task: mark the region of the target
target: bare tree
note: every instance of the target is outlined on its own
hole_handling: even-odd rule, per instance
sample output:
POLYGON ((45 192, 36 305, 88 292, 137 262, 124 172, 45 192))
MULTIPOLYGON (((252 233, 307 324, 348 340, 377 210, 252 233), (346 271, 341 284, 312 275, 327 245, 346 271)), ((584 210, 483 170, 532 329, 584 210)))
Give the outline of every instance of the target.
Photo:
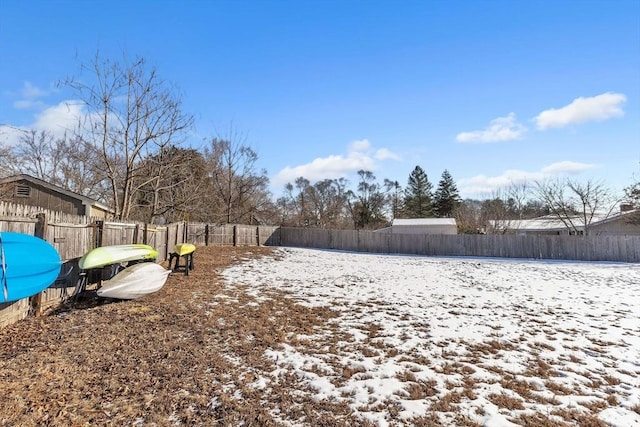
POLYGON ((531 186, 528 182, 524 181, 519 183, 513 182, 506 188, 505 193, 508 199, 509 203, 512 207, 516 214, 519 219, 523 218, 525 211, 526 204, 531 194, 531 186))
POLYGON ((309 180, 303 177, 298 177, 295 181, 295 186, 289 183, 285 186, 285 196, 280 202, 280 206, 287 214, 287 218, 283 223, 299 226, 325 228, 344 228, 348 226, 348 216, 346 210, 347 182, 344 178, 336 179, 326 179, 319 181, 312 185, 309 180))
POLYGON ((403 197, 402 196, 403 191, 401 186, 397 180, 393 180, 385 179, 384 184, 385 191, 387 195, 388 200, 388 204, 390 208, 390 212, 392 220, 401 216, 402 214, 403 197))
POLYGON ((140 187, 133 216, 151 223, 161 221, 172 222, 182 220, 206 220, 205 210, 202 206, 202 195, 205 191, 206 179, 206 167, 204 159, 201 153, 195 150, 170 146, 164 147, 156 154, 145 158, 141 167, 147 171, 142 179, 145 184, 140 187))
POLYGON ((635 210, 632 213, 626 216, 626 222, 636 225, 640 225, 640 175, 636 177, 636 181, 624 189, 625 193, 625 203, 627 204, 627 208, 635 210))
POLYGON ((513 226, 512 219, 513 215, 509 212, 509 208, 502 195, 501 190, 497 190, 489 198, 482 201, 479 212, 480 223, 486 230, 490 234, 506 234, 511 232, 513 226))
POLYGON ((138 192, 142 186, 146 185, 141 166, 142 159, 154 153, 192 125, 193 118, 184 114, 181 109, 182 102, 175 89, 159 78, 156 69, 148 66, 144 58, 139 57, 130 62, 124 54, 122 63, 103 58, 98 53, 89 65, 81 64, 81 71, 89 73, 89 79, 69 78, 63 83, 74 89, 88 111, 80 123, 78 136, 97 149, 104 174, 109 186, 116 218, 122 219, 130 216, 138 192))
POLYGON ((213 138, 209 147, 205 148, 205 159, 207 163, 212 200, 219 204, 221 208, 217 214, 217 221, 225 223, 233 223, 242 222, 252 224, 263 210, 271 210, 270 195, 268 191, 268 178, 265 170, 258 170, 256 164, 258 157, 255 151, 248 146, 244 144, 244 139, 233 133, 230 138, 223 139, 213 138))
POLYGON ((596 219, 604 219, 609 217, 618 204, 618 200, 613 196, 611 191, 601 182, 589 180, 583 183, 569 179, 563 180, 555 180, 536 182, 536 192, 538 196, 548 207, 552 215, 564 224, 571 234, 580 234, 589 235, 592 222, 596 219))
POLYGON ((312 213, 316 219, 316 225, 320 228, 343 228, 347 225, 345 207, 346 209, 346 180, 342 179, 326 179, 318 182, 311 187, 309 192, 311 205, 312 213))
POLYGON ((287 202, 291 212, 291 214, 289 219, 292 225, 301 226, 308 226, 310 218, 309 206, 310 202, 310 181, 303 177, 298 177, 294 182, 295 186, 288 182, 285 186, 285 193, 287 202))
POLYGON ((482 202, 477 200, 465 199, 460 202, 456 207, 454 214, 457 224, 459 234, 477 234, 484 233, 486 229, 486 223, 481 223, 481 210, 482 202))
POLYGON ((356 193, 349 192, 348 204, 355 229, 370 229, 387 225, 389 221, 384 217, 385 197, 380 186, 377 182, 374 174, 370 171, 360 170, 358 174, 360 178, 356 193))
POLYGON ((51 132, 30 130, 23 133, 20 138, 19 144, 9 149, 10 161, 5 162, 3 169, 13 174, 24 173, 77 193, 103 201, 105 196, 103 182, 103 177, 96 162, 96 151, 94 147, 77 138, 69 139, 67 134, 57 138, 51 132))

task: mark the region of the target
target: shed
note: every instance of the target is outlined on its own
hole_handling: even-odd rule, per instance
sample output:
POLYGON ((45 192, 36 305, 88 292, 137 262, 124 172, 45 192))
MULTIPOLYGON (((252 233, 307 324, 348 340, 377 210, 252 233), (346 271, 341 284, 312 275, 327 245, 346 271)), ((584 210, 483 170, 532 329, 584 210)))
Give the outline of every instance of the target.
POLYGON ((377 231, 386 232, 393 234, 410 234, 453 235, 457 234, 457 224, 455 218, 415 218, 411 219, 394 219, 391 226, 377 231))
POLYGON ((26 174, 20 174, 0 179, 0 187, 3 199, 18 204, 34 206, 53 211, 76 215, 106 218, 113 214, 113 210, 93 199, 52 184, 45 181, 26 174))

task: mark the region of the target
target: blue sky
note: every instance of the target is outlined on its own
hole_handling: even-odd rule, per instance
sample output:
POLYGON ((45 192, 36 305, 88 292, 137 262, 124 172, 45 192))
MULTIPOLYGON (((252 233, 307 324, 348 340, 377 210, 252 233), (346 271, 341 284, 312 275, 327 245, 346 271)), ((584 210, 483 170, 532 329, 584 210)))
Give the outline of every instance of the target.
POLYGON ((435 185, 448 168, 464 197, 486 197, 510 184, 568 175, 578 180, 599 179, 618 192, 640 174, 640 0, 598 1, 443 1, 191 1, 59 1, 0 0, 0 143, 16 144, 16 128, 48 129, 58 133, 73 122, 67 105, 74 95, 68 89, 56 87, 56 81, 78 73, 79 61, 91 61, 98 48, 103 56, 119 60, 123 53, 142 56, 182 92, 185 112, 195 115, 195 128, 188 142, 195 148, 233 128, 258 154, 258 167, 267 170, 275 194, 300 175, 312 180, 347 177, 355 188, 358 169, 372 170, 380 183, 386 178, 405 184, 412 169, 419 164, 435 185))

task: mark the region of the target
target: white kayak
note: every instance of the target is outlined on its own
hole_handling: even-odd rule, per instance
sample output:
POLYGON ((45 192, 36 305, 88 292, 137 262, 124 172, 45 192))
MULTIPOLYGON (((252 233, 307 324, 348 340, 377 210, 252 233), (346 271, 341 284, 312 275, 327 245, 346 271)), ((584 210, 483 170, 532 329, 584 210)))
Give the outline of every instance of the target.
POLYGON ((158 264, 151 262, 144 262, 135 264, 124 269, 109 280, 103 282, 103 286, 97 290, 97 295, 101 297, 121 299, 135 299, 160 290, 164 285, 171 271, 158 264))

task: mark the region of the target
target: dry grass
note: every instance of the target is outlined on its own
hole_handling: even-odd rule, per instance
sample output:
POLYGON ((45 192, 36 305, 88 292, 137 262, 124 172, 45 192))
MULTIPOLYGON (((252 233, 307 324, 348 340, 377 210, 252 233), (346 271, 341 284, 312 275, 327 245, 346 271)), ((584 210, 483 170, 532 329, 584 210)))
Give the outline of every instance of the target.
POLYGON ((595 416, 587 414, 585 414, 582 412, 574 410, 568 410, 555 410, 551 412, 552 415, 556 415, 562 417, 565 421, 569 421, 574 423, 582 427, 607 427, 607 424, 595 416))
POLYGON ((272 393, 267 395, 253 384, 260 375, 276 368, 264 356, 265 349, 277 346, 291 337, 310 333, 335 316, 328 309, 304 308, 280 293, 274 293, 269 300, 258 302, 241 287, 229 290, 218 278, 216 270, 239 261, 243 257, 262 256, 271 252, 269 248, 210 248, 199 248, 196 258, 196 268, 189 277, 179 274, 172 275, 161 291, 136 301, 112 302, 91 298, 60 309, 44 317, 26 319, 0 331, 0 380, 4 386, 0 398, 0 425, 38 426, 107 425, 155 424, 276 426, 282 424, 269 411, 278 407, 281 420, 306 420, 307 425, 370 425, 355 416, 346 404, 302 399, 296 394, 300 382, 295 376, 282 375, 272 393))
POLYGON ((505 408, 511 410, 521 410, 525 409, 522 400, 517 398, 512 397, 505 394, 498 394, 494 393, 487 396, 487 399, 500 408, 505 408))

